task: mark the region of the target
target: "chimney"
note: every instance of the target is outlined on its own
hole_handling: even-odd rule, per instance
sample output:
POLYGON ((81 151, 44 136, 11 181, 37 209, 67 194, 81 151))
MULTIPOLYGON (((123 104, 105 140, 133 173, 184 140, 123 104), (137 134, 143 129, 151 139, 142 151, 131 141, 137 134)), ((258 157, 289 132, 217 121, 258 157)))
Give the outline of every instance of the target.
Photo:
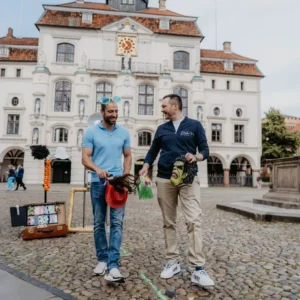
POLYGON ((166 0, 159 0, 159 9, 162 10, 166 10, 166 0))
POLYGON ((223 49, 225 53, 231 53, 231 42, 225 41, 223 44, 223 49))
POLYGON ((8 32, 6 36, 8 38, 13 38, 14 37, 13 34, 13 29, 12 28, 8 28, 8 32))
POLYGON ((84 0, 76 0, 76 3, 80 4, 84 4, 84 0))

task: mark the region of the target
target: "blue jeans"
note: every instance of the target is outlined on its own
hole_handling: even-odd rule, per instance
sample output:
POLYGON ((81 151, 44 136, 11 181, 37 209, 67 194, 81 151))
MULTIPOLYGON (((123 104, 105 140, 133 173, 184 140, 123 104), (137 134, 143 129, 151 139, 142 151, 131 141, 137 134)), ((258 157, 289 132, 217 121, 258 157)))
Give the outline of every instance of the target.
POLYGON ((7 187, 9 189, 13 189, 14 187, 14 182, 15 178, 14 177, 10 177, 8 178, 7 187))
POLYGON ((109 270, 113 268, 119 268, 120 250, 122 240, 123 222, 125 210, 125 206, 118 209, 110 208, 110 232, 109 247, 108 247, 106 235, 105 224, 107 208, 107 204, 105 200, 105 192, 106 186, 99 182, 92 182, 90 190, 91 196, 93 209, 94 221, 94 237, 96 249, 96 255, 99 262, 106 262, 109 270))

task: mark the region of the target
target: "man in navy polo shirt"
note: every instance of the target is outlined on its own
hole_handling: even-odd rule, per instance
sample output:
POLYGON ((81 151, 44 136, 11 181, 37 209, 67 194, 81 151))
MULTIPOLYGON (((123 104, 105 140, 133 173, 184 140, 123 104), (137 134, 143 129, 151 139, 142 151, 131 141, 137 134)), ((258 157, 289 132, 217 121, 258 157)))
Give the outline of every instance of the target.
POLYGON ((190 264, 194 269, 191 279, 193 283, 203 286, 215 285, 213 281, 209 276, 204 269, 205 259, 202 250, 201 209, 200 200, 200 182, 196 175, 192 184, 180 184, 175 186, 169 181, 172 175, 173 165, 178 157, 184 156, 189 163, 193 163, 203 161, 209 157, 209 150, 204 129, 200 122, 183 116, 182 111, 182 99, 177 94, 172 94, 164 97, 162 104, 162 110, 166 119, 170 121, 159 126, 157 130, 152 144, 145 159, 145 162, 140 174, 145 176, 148 172, 149 168, 153 163, 160 151, 160 157, 158 162, 157 189, 158 200, 163 216, 165 241, 167 250, 166 257, 168 262, 160 275, 161 278, 168 279, 181 271, 179 261, 180 259, 177 241, 176 222, 178 199, 180 199, 182 210, 187 224, 189 243, 189 252, 188 256, 190 264))
POLYGON ((95 275, 106 275, 105 279, 109 281, 120 282, 125 281, 119 270, 120 249, 122 241, 123 222, 125 210, 125 206, 117 209, 110 208, 110 238, 108 246, 106 236, 105 223, 107 208, 107 204, 105 200, 105 192, 106 186, 102 183, 110 176, 118 176, 129 173, 131 168, 132 158, 130 144, 130 136, 128 131, 124 128, 116 124, 118 116, 118 105, 111 99, 107 105, 101 105, 101 113, 103 117, 102 122, 88 129, 83 137, 82 150, 82 162, 84 166, 92 171, 90 191, 91 195, 94 218, 94 237, 98 264, 94 270, 95 275), (124 155, 124 162, 122 167, 122 155, 124 155))

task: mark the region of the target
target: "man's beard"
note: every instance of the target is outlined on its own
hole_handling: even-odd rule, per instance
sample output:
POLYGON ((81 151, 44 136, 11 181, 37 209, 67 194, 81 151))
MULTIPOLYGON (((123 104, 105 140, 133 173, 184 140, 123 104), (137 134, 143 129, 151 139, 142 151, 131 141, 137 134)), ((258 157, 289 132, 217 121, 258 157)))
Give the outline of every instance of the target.
POLYGON ((115 120, 112 120, 108 117, 104 116, 103 118, 106 123, 110 125, 114 125, 116 123, 117 119, 117 117, 113 119, 115 120))

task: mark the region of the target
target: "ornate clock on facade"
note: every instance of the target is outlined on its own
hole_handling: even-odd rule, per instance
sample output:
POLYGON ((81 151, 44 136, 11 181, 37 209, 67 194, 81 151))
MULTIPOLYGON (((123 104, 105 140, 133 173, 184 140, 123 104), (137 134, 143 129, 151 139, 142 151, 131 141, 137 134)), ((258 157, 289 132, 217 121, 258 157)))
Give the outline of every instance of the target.
POLYGON ((136 37, 126 36, 118 36, 117 41, 117 55, 120 55, 129 54, 132 56, 136 56, 137 54, 137 39, 136 37))

